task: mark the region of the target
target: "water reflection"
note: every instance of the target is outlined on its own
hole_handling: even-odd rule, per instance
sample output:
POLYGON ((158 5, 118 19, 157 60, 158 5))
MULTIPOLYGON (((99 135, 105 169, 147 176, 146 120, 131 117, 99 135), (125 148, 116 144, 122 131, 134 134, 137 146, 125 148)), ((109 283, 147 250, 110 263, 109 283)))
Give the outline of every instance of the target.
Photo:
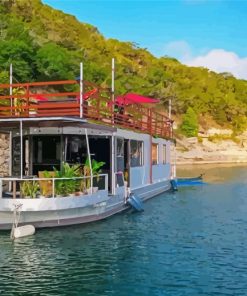
MULTIPOLYGON (((0 295, 128 295, 246 295, 247 285, 245 279, 247 275, 246 236, 247 224, 246 205, 247 191, 245 167, 225 167, 207 169, 203 168, 198 168, 199 173, 206 171, 207 180, 221 178, 221 182, 216 181, 206 186, 199 186, 192 188, 184 188, 175 193, 167 193, 148 201, 145 205, 145 212, 141 214, 124 213, 103 221, 82 226, 77 226, 38 231, 35 236, 10 242, 8 231, 0 234, 0 295)), ((193 174, 198 173, 194 169, 193 174)))

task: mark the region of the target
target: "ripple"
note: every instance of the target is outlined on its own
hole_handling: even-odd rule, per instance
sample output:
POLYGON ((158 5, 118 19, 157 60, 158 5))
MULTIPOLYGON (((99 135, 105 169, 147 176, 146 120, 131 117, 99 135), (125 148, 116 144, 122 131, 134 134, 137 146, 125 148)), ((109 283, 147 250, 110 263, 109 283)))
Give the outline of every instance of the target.
MULTIPOLYGON (((79 226, 40 230, 32 237, 25 238, 11 242, 7 231, 0 234, 0 295, 100 295, 193 295, 246 295, 247 287, 247 238, 246 234, 247 226, 247 185, 245 180, 246 176, 242 170, 235 169, 231 175, 238 183, 228 181, 222 184, 216 183, 200 188, 187 188, 174 194, 168 193, 159 196, 145 203, 145 212, 141 214, 125 213, 97 223, 79 226)), ((227 168, 225 172, 228 177, 231 168, 227 168)), ((221 170, 221 176, 224 180, 224 175, 221 170)), ((212 172, 214 176, 218 172, 212 172)))

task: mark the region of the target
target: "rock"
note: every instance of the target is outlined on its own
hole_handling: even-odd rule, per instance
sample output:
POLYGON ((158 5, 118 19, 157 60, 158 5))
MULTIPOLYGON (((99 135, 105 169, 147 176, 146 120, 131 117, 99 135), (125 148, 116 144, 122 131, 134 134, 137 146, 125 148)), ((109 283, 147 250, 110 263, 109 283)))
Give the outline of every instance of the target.
POLYGON ((10 154, 9 147, 9 136, 6 134, 0 134, 0 176, 8 176, 9 174, 9 152, 10 154))

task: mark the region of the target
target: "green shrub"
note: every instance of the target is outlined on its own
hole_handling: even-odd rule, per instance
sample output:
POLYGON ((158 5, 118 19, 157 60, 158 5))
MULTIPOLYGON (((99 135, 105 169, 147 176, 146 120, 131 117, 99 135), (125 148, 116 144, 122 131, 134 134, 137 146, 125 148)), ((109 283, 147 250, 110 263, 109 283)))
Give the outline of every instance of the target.
POLYGON ((197 136, 198 132, 198 119, 196 114, 193 108, 189 107, 183 117, 183 120, 180 128, 182 133, 187 137, 193 137, 197 136))

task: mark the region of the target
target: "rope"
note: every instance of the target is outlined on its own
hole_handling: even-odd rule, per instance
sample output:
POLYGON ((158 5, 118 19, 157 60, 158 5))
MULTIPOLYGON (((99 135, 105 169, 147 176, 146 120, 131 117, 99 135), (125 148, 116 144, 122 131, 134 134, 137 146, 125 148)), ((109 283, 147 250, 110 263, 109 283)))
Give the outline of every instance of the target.
POLYGON ((13 221, 10 237, 13 241, 14 239, 14 231, 18 226, 20 219, 21 212, 20 208, 22 207, 22 204, 15 204, 14 207, 13 215, 14 219, 13 217, 13 221))

